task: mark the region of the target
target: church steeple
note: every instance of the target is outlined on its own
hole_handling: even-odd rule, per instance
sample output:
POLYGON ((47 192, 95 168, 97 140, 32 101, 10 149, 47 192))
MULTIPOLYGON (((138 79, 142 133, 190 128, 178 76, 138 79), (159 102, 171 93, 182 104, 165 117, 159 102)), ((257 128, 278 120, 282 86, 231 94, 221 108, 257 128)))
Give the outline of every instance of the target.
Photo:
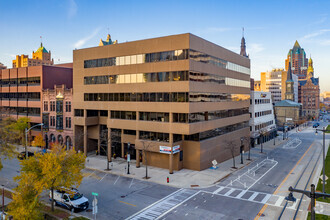
POLYGON ((310 57, 309 61, 308 62, 307 77, 308 78, 310 78, 314 76, 314 71, 312 58, 310 57))
POLYGON ((287 74, 286 86, 285 99, 288 100, 294 101, 294 90, 293 85, 294 87, 294 82, 292 78, 291 65, 291 63, 289 62, 287 74))
POLYGON ((248 56, 246 52, 246 45, 244 35, 244 29, 243 27, 242 33, 241 46, 240 55, 248 58, 248 56))

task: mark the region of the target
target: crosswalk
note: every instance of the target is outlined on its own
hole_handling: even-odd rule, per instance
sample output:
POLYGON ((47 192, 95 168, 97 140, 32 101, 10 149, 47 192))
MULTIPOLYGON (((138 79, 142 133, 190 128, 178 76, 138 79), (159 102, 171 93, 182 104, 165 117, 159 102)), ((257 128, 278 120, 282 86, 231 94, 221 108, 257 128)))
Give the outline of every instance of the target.
POLYGON ((199 193, 199 191, 188 189, 181 189, 176 191, 168 196, 147 207, 139 212, 126 219, 129 220, 147 220, 156 219, 162 216, 174 208, 181 204, 195 195, 199 193))
MULTIPOLYGON (((243 200, 258 203, 265 204, 273 206, 282 207, 286 200, 285 201, 285 196, 283 196, 272 194, 262 192, 258 192, 244 189, 233 188, 231 187, 221 186, 213 192, 204 192, 226 197, 243 200)), ((288 208, 293 209, 295 209, 295 207, 299 199, 295 202, 296 203, 290 204, 288 208)))

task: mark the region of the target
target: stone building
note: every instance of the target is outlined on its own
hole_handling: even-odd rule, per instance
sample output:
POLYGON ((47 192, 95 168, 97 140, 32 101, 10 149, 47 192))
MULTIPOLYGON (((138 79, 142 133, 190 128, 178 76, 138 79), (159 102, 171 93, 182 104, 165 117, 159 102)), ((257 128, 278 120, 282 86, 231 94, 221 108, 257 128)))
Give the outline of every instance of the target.
POLYGON ((303 80, 299 80, 300 94, 300 98, 302 98, 298 101, 302 104, 302 115, 308 119, 317 119, 319 116, 320 93, 319 82, 319 78, 314 78, 314 73, 313 62, 311 58, 309 59, 308 68, 308 73, 305 79, 303 80))
POLYGON ((13 68, 25 67, 32 66, 49 65, 53 65, 54 63, 53 59, 51 57, 51 51, 47 51, 43 45, 41 42, 41 44, 37 51, 32 53, 32 59, 29 58, 28 55, 17 55, 15 60, 12 61, 13 68))
POLYGON ((46 147, 48 147, 50 143, 58 143, 67 147, 67 149, 71 148, 73 143, 73 121, 72 98, 73 92, 72 88, 68 88, 63 84, 61 85, 54 85, 54 88, 48 88, 43 90, 42 101, 43 108, 42 117, 44 135, 44 139, 46 143, 46 147))

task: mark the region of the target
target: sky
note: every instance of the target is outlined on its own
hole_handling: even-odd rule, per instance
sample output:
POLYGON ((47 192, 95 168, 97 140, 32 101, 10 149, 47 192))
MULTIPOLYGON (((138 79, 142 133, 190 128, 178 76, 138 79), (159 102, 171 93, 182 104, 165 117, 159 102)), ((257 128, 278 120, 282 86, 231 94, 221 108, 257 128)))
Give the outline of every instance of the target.
POLYGON ((314 63, 314 76, 320 78, 320 84, 321 92, 330 90, 329 56, 330 46, 330 1, 304 0, 269 0, 265 1, 257 0, 207 0, 201 1, 189 0, 168 0, 164 1, 148 0, 133 1, 125 0, 116 1, 86 0, 18 0, 14 1, 6 0, 0 0, 0 62, 11 68, 15 55, 26 54, 32 57, 32 52, 38 49, 41 39, 47 50, 51 50, 55 63, 72 62, 72 50, 76 49, 97 46, 101 38, 106 39, 106 35, 110 33, 113 41, 117 39, 119 43, 182 33, 191 33, 235 52, 239 53, 243 26, 247 49, 251 62, 251 78, 260 79, 260 72, 270 71, 274 68, 284 68, 287 54, 297 40, 306 53, 309 59, 311 55, 314 63))

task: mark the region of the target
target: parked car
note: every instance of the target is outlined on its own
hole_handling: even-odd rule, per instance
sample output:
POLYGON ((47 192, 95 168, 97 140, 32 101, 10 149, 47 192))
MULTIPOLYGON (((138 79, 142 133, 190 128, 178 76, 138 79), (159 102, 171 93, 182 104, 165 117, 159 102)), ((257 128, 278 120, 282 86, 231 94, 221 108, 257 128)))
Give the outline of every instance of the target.
POLYGON ((320 124, 318 122, 313 124, 313 128, 317 128, 320 124))
MULTIPOLYGON (((22 160, 26 158, 26 152, 24 151, 20 153, 19 153, 17 157, 18 159, 22 160)), ((28 157, 33 156, 34 156, 34 153, 32 152, 28 152, 28 157)))
MULTIPOLYGON (((80 194, 78 190, 74 188, 69 189, 65 188, 62 188, 58 190, 54 190, 54 201, 55 205, 59 205, 64 207, 70 210, 71 211, 76 212, 81 210, 85 210, 88 208, 89 204, 88 199, 81 194, 80 194)), ((51 201, 51 190, 49 194, 49 195, 51 201)))

